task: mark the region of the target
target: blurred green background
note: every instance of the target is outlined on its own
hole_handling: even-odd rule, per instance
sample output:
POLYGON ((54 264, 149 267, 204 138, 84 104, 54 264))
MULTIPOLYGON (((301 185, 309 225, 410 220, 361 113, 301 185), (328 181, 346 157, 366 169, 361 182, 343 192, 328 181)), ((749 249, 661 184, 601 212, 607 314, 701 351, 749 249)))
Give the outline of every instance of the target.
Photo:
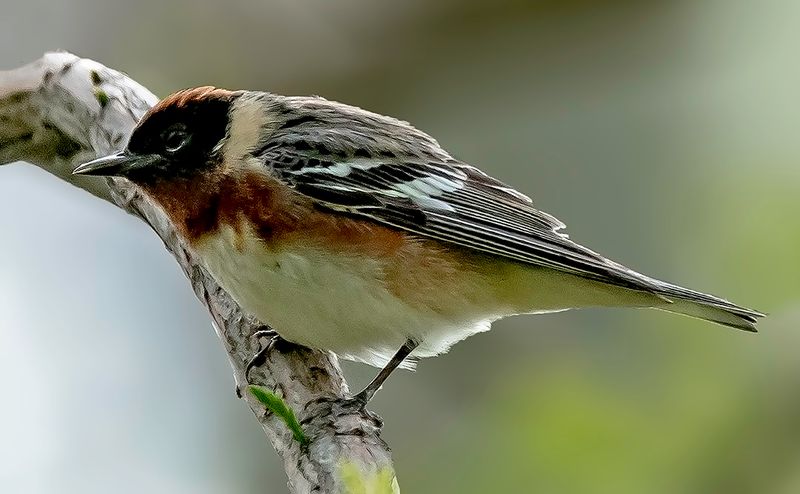
MULTIPOLYGON (((506 320, 455 347, 447 356, 421 362, 417 373, 396 373, 372 405, 383 418, 404 493, 800 493, 800 144, 800 2, 775 0, 613 1, 370 1, 242 0, 211 2, 6 0, 0 18, 0 67, 13 68, 60 47, 125 71, 160 95, 197 84, 321 95, 406 119, 437 137, 452 153, 515 186, 568 224, 572 238, 648 274, 710 292, 770 313, 756 336, 657 311, 592 310, 506 320)), ((0 491, 4 493, 238 493, 286 491, 283 469, 246 407, 235 398, 230 369, 206 315, 159 240, 142 223, 26 164, 0 169, 0 491)), ((345 363, 353 388, 365 383, 375 370, 345 363)))

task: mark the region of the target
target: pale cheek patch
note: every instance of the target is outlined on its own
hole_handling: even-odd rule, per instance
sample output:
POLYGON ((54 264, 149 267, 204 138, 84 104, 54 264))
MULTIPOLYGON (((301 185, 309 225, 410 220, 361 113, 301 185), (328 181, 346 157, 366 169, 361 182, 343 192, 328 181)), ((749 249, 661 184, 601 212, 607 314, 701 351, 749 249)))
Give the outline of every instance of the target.
POLYGON ((264 104, 260 101, 258 95, 245 94, 236 101, 233 106, 228 132, 228 138, 222 142, 222 152, 226 159, 226 166, 233 168, 241 168, 242 159, 258 146, 263 139, 264 134, 269 132, 276 125, 274 120, 270 118, 265 110, 264 104))

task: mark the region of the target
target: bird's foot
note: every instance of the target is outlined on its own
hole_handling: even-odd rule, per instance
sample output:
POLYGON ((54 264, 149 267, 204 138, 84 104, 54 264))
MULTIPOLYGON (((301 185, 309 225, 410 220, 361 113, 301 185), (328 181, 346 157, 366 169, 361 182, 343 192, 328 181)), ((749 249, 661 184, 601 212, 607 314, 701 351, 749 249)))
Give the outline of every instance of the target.
MULTIPOLYGON (((264 363, 267 355, 274 345, 281 337, 273 329, 264 329, 254 332, 249 338, 256 338, 259 343, 259 349, 255 354, 248 362, 245 368, 244 375, 245 384, 249 382, 249 376, 252 369, 258 367, 264 363), (265 345, 261 343, 262 339, 269 339, 265 345)), ((238 398, 242 398, 242 391, 238 385, 236 388, 236 393, 238 398)))
POLYGON ((267 355, 276 342, 280 337, 274 330, 270 329, 256 331, 250 338, 256 338, 259 343, 259 349, 253 357, 249 361, 245 369, 245 380, 249 381, 249 375, 252 369, 263 364, 267 355), (261 343, 262 339, 268 339, 266 345, 261 343))

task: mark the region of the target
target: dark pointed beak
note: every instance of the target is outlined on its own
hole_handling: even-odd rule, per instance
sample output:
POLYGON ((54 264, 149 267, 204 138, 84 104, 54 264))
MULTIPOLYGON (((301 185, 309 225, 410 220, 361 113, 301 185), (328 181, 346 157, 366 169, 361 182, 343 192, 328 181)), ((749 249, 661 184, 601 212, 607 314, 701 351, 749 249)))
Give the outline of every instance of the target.
POLYGON ((82 164, 73 170, 73 174, 78 175, 105 176, 126 176, 132 172, 147 168, 161 162, 164 158, 156 154, 137 155, 125 151, 93 160, 82 164))

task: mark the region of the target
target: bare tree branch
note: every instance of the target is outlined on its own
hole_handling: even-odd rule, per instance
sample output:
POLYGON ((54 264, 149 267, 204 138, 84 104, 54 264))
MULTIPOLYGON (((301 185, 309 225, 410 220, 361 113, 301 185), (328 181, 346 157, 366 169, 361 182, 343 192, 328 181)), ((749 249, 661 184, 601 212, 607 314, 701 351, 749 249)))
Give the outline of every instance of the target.
POLYGON ((159 236, 185 272, 198 296, 208 309, 231 362, 237 386, 276 450, 283 459, 291 491, 297 493, 315 492, 336 493, 350 491, 354 467, 362 479, 380 479, 390 485, 379 487, 381 492, 399 492, 388 447, 380 437, 380 419, 344 401, 349 392, 335 356, 282 342, 271 348, 262 364, 251 371, 248 383, 244 372, 248 361, 257 352, 259 344, 251 335, 264 326, 246 313, 216 284, 187 248, 161 210, 124 179, 103 179, 70 175, 81 162, 118 150, 125 144, 136 123, 157 100, 151 92, 125 75, 96 62, 67 53, 50 53, 30 65, 0 73, 0 164, 16 161, 27 161, 143 219, 159 236), (296 414, 310 442, 307 447, 301 446, 281 419, 265 409, 246 388, 249 384, 262 386, 279 395, 296 414))

